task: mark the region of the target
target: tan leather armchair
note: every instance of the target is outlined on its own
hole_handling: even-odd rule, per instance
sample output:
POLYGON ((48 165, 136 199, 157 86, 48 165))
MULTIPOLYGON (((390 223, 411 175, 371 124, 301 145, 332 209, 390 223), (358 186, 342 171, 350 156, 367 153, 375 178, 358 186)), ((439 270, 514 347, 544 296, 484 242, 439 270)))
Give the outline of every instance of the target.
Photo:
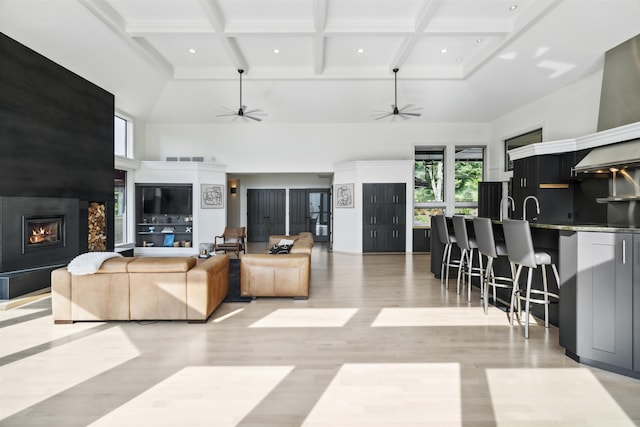
POLYGON ((214 240, 214 253, 218 251, 224 251, 225 254, 230 251, 235 252, 237 258, 241 252, 246 253, 245 243, 246 233, 246 227, 225 227, 223 234, 215 237, 214 240))

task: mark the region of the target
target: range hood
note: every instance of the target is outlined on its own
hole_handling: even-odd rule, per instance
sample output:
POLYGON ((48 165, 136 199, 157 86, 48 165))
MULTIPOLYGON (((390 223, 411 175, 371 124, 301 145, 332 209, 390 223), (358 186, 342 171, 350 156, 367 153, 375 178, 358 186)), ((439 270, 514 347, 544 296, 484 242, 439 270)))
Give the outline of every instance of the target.
POLYGON ((573 168, 574 172, 608 172, 610 168, 621 169, 625 167, 633 167, 640 166, 640 139, 636 140, 595 148, 586 156, 573 168))

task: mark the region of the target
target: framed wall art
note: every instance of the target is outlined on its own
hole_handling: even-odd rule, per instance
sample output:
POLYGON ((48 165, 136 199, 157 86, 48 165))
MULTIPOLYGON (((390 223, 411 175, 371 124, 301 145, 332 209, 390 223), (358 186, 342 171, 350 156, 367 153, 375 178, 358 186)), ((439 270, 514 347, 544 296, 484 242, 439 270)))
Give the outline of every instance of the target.
POLYGON ((201 209, 207 209, 224 208, 224 185, 214 184, 201 184, 201 209))
POLYGON ((335 208, 354 208, 354 183, 348 183, 346 184, 335 184, 335 188, 334 192, 335 196, 335 208))

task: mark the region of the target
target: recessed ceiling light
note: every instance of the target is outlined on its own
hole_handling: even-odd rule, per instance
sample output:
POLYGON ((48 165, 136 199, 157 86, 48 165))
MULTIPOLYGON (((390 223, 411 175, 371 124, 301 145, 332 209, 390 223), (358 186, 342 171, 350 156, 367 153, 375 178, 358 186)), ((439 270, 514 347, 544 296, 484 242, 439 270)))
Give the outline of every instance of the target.
POLYGON ((440 53, 443 54, 448 52, 449 51, 445 48, 444 48, 440 50, 440 53))
POLYGON ((458 57, 456 60, 456 62, 460 63, 464 60, 460 57, 458 57))
POLYGON ((360 49, 357 49, 357 53, 362 54, 366 51, 362 48, 358 48, 360 49))
POLYGON ((196 49, 190 48, 188 51, 189 53, 194 54, 197 52, 196 49))
POLYGON ((509 7, 509 11, 513 11, 517 9, 518 7, 517 5, 513 5, 509 7))
POLYGON ((273 48, 273 53, 275 54, 279 54, 280 52, 280 50, 276 48, 274 50, 273 48))
POLYGON ((477 39, 476 40, 477 43, 481 43, 485 40, 483 38, 479 38, 477 39))

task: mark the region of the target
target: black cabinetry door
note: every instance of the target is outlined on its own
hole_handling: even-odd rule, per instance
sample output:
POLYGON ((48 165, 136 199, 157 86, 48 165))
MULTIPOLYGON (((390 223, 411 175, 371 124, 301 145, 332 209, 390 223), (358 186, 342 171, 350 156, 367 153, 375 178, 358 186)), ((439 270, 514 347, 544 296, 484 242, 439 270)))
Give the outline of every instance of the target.
POLYGON ((431 229, 427 228, 413 228, 413 253, 427 252, 431 252, 431 229))
POLYGON ((572 185, 566 181, 562 167, 562 158, 558 155, 542 155, 516 160, 514 164, 514 172, 511 190, 511 194, 515 202, 515 209, 514 218, 523 218, 523 203, 527 196, 534 196, 539 200, 540 208, 540 213, 536 213, 536 206, 533 200, 529 201, 526 206, 526 219, 531 221, 535 219, 539 222, 562 223, 573 219, 573 198, 572 185))
POLYGON ((286 204, 285 206, 286 193, 284 189, 249 189, 247 193, 247 240, 250 242, 267 242, 270 235, 277 235, 285 233, 285 218, 286 204))
POLYGON ((406 187, 404 183, 385 183, 383 184, 363 184, 363 252, 404 252, 406 239, 406 187))

